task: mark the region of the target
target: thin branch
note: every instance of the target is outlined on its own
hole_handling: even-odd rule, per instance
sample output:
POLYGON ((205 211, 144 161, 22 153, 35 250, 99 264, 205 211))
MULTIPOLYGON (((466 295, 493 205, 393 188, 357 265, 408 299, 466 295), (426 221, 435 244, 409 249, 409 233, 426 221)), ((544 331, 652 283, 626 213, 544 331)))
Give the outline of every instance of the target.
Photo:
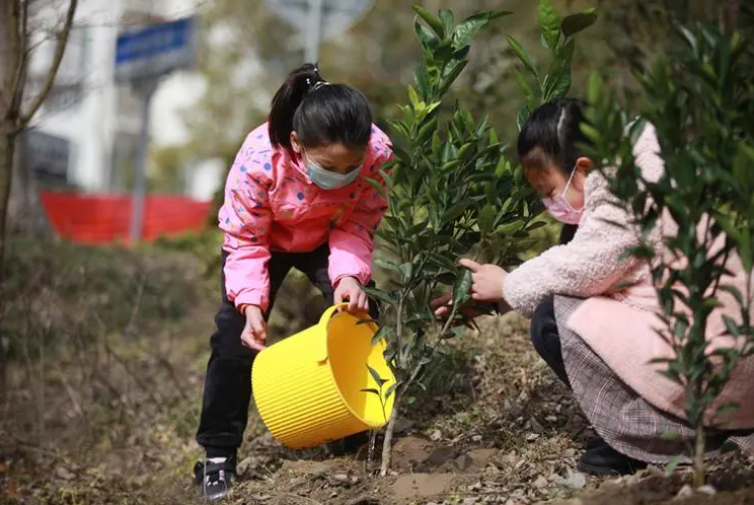
POLYGON ((28 13, 29 9, 28 2, 23 1, 19 3, 21 9, 19 26, 20 30, 18 45, 16 53, 18 58, 16 65, 14 79, 11 88, 11 109, 20 108, 22 103, 23 89, 28 62, 28 54, 27 54, 29 38, 28 25, 28 13))
POLYGON ((78 3, 78 0, 70 0, 64 24, 61 30, 57 35, 57 42, 53 59, 44 83, 37 96, 34 98, 27 114, 22 116, 18 129, 19 131, 28 124, 41 106, 51 89, 63 58, 68 41, 78 3))

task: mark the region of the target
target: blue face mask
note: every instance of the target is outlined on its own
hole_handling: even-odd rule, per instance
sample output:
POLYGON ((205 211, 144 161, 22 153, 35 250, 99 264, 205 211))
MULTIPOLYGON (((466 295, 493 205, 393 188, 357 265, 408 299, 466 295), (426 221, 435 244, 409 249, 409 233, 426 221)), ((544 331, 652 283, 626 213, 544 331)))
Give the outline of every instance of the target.
POLYGON ((345 174, 336 173, 322 168, 309 160, 307 165, 306 172, 312 183, 325 190, 332 190, 344 187, 354 182, 358 177, 361 167, 357 168, 345 174))

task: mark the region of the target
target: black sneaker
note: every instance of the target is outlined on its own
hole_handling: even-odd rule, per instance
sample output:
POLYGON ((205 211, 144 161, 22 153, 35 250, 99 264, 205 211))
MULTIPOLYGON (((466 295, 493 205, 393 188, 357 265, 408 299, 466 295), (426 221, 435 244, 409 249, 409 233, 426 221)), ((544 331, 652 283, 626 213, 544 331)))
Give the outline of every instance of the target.
POLYGON ((228 496, 232 487, 237 479, 236 462, 236 456, 228 457, 223 463, 215 463, 207 459, 197 462, 194 468, 195 480, 196 484, 199 488, 201 497, 211 501, 219 500, 228 496))
POLYGON ((608 445, 600 436, 594 436, 596 437, 591 437, 586 440, 586 450, 592 450, 598 448, 603 447, 608 445))
POLYGON ((587 450, 583 453, 577 466, 578 470, 583 473, 600 476, 617 475, 629 475, 646 468, 647 464, 624 455, 615 450, 606 443, 587 450))

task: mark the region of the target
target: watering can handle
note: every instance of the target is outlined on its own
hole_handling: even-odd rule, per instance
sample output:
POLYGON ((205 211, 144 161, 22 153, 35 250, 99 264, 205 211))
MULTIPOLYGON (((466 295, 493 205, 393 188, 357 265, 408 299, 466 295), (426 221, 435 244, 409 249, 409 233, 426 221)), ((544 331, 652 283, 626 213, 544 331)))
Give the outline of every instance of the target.
POLYGON ((349 303, 339 303, 341 304, 336 304, 328 308, 323 314, 321 318, 319 323, 322 325, 326 325, 335 313, 339 310, 348 307, 349 303))
MULTIPOLYGON (((341 304, 336 304, 328 308, 323 314, 320 319, 319 324, 320 327, 327 328, 330 320, 336 312, 348 306, 348 303, 339 303, 341 304)), ((321 358, 317 358, 317 362, 321 364, 325 364, 329 358, 327 346, 328 345, 327 338, 325 338, 324 345, 322 352, 321 358)))
MULTIPOLYGON (((335 304, 327 309, 323 314, 319 322, 319 326, 326 328, 330 320, 336 312, 349 306, 347 302, 345 303, 335 304)), ((329 359, 327 348, 327 339, 325 339, 323 354, 323 358, 318 360, 319 363, 324 363, 329 359)))

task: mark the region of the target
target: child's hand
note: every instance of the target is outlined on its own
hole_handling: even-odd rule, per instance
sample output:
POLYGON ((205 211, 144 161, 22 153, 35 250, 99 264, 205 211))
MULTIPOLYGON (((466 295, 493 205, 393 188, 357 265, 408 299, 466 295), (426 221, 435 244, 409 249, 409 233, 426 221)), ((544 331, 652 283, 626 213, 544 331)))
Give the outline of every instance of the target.
MULTIPOLYGON (((450 314, 452 307, 452 294, 445 294, 430 302, 430 307, 434 312, 435 316, 441 319, 446 319, 450 314)), ((460 312, 469 319, 473 319, 477 317, 485 314, 485 312, 477 309, 477 303, 470 301, 460 307, 460 312)))
POLYGON ((243 331, 241 335, 242 344, 247 347, 254 350, 260 351, 265 348, 266 336, 266 324, 263 313, 260 307, 253 305, 248 305, 244 307, 244 313, 246 317, 246 323, 243 331))
POLYGON ((472 272, 472 288, 471 286, 472 299, 485 302, 499 302, 503 297, 503 282, 508 273, 500 267, 490 264, 481 265, 469 259, 461 259, 459 263, 472 272))
POLYGON ((360 282, 355 277, 345 277, 340 280, 334 292, 334 301, 336 305, 348 301, 347 312, 367 312, 369 308, 368 298, 362 289, 360 282))

